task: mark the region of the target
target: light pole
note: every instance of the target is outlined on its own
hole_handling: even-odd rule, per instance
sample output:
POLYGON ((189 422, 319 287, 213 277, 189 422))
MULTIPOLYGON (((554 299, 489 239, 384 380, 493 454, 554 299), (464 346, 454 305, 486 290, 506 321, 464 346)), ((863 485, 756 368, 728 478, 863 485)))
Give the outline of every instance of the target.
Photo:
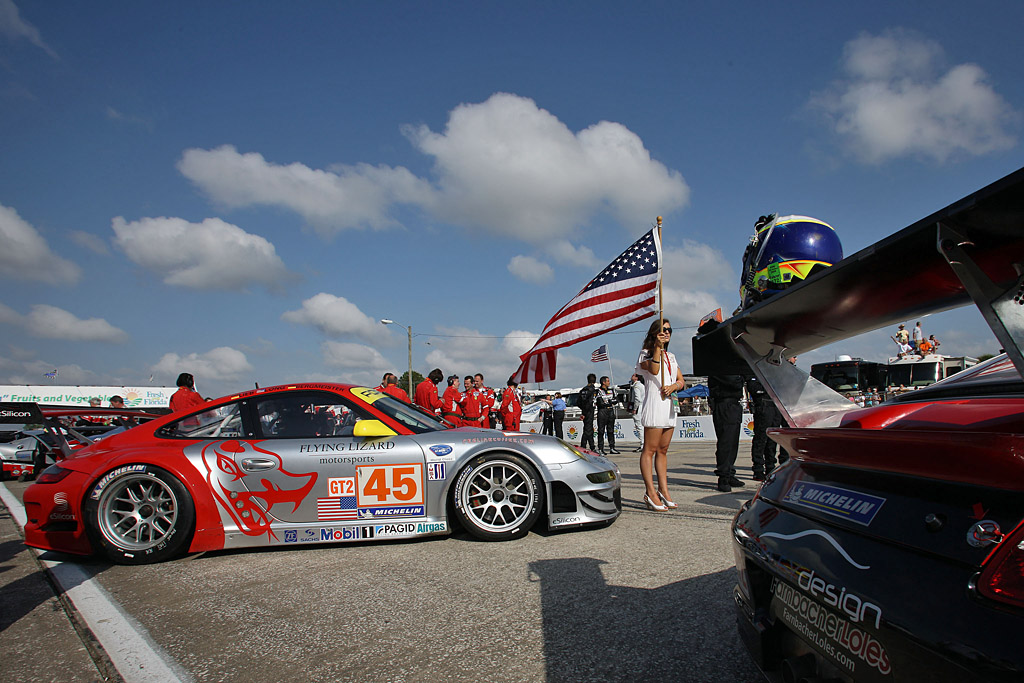
POLYGON ((410 403, 414 400, 412 369, 412 339, 413 335, 411 326, 407 327, 390 319, 381 319, 380 322, 385 325, 394 324, 406 329, 408 338, 408 390, 410 403))

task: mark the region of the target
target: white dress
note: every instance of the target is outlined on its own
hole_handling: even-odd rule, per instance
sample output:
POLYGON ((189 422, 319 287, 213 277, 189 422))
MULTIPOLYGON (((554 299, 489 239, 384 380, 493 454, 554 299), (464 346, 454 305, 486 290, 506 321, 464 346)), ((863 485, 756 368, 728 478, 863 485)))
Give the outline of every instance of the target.
MULTIPOLYGON (((639 413, 640 420, 642 427, 669 428, 674 428, 676 419, 674 404, 671 397, 665 399, 661 398, 661 372, 652 374, 642 368, 641 363, 645 362, 651 358, 651 354, 645 350, 641 350, 634 372, 643 378, 645 385, 645 394, 643 403, 639 413)), ((662 363, 664 367, 666 380, 671 384, 675 383, 675 376, 677 367, 675 355, 670 352, 664 351, 662 355, 662 363)))

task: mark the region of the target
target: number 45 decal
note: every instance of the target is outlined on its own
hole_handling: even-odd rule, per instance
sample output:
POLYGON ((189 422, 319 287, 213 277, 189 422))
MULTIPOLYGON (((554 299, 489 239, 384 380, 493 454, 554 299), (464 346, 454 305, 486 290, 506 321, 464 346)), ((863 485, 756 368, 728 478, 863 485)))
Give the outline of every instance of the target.
POLYGON ((409 464, 379 465, 361 465, 356 467, 357 503, 359 507, 395 505, 423 504, 423 463, 411 463, 409 464))

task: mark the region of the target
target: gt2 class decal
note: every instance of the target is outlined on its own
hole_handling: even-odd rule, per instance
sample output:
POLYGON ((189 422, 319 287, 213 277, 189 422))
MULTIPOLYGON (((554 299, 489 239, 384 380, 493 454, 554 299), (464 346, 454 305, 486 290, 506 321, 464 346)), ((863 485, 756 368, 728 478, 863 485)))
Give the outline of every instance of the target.
POLYGON ((785 495, 783 501, 852 521, 865 526, 869 526, 887 499, 829 485, 800 481, 792 485, 785 495))
POLYGON ((356 482, 357 498, 360 518, 383 516, 414 516, 423 515, 425 511, 423 503, 424 475, 422 463, 409 463, 407 464, 365 465, 356 467, 356 482))

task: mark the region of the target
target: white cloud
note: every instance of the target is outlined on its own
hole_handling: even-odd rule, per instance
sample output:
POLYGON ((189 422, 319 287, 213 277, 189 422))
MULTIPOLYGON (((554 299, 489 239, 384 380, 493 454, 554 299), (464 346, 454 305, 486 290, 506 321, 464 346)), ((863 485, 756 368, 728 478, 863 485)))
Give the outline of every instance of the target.
POLYGON ((532 257, 522 255, 518 255, 511 258, 507 266, 508 271, 517 278, 525 282, 543 285, 551 282, 554 278, 554 272, 551 266, 532 257))
POLYGON ((23 324, 23 319, 21 315, 14 310, 0 302, 0 323, 5 324, 23 324))
POLYGON ((302 302, 302 309, 285 312, 280 318, 286 322, 313 327, 329 337, 341 337, 350 335, 372 342, 379 342, 389 338, 387 330, 376 320, 366 315, 354 304, 344 298, 326 293, 320 293, 302 302))
POLYGON ((663 280, 666 286, 680 288, 708 290, 733 287, 738 290, 738 273, 717 249, 690 239, 684 239, 681 247, 663 246, 663 280))
POLYGON ((375 349, 369 346, 359 344, 330 341, 325 341, 321 346, 324 361, 327 365, 344 368, 359 369, 367 371, 382 372, 389 369, 392 364, 375 349))
POLYGON ((404 168, 364 164, 334 166, 324 171, 300 163, 274 164, 257 153, 240 153, 229 144, 213 149, 187 149, 176 167, 214 201, 229 208, 268 205, 284 207, 299 214, 326 238, 343 229, 362 227, 383 228, 398 224, 391 212, 400 204, 419 208, 436 219, 540 244, 571 234, 594 214, 608 210, 626 224, 634 224, 637 216, 663 214, 686 205, 690 190, 679 173, 652 159, 639 137, 618 123, 602 121, 574 134, 565 124, 527 98, 499 92, 481 104, 461 104, 452 111, 444 133, 435 133, 425 126, 405 126, 402 131, 419 151, 434 158, 436 185, 404 168))
POLYGON ((128 222, 121 217, 115 217, 112 222, 116 244, 134 262, 159 274, 166 284, 197 289, 239 290, 252 285, 259 285, 275 290, 294 278, 277 255, 274 245, 262 237, 248 233, 236 226, 216 218, 209 218, 198 224, 179 218, 161 217, 128 222))
POLYGON ((835 130, 853 154, 866 163, 880 163, 892 158, 919 156, 943 162, 955 156, 980 155, 1013 147, 1017 143, 1013 132, 1021 118, 992 87, 984 70, 972 63, 960 64, 943 72, 943 52, 941 46, 905 31, 891 30, 877 36, 864 34, 846 44, 842 64, 848 78, 834 84, 830 90, 811 99, 811 106, 823 111, 832 120, 835 130))
POLYGON ((53 58, 58 59, 57 55, 43 40, 39 31, 32 25, 21 18, 19 11, 13 0, 0 0, 0 35, 12 41, 23 38, 27 40, 32 44, 43 50, 53 58))
POLYGON ((404 132, 419 150, 434 157, 439 189, 434 214, 446 220, 538 243, 569 234, 593 214, 608 207, 627 225, 635 222, 636 216, 669 212, 686 204, 690 190, 679 173, 652 159, 639 137, 618 123, 601 121, 576 134, 549 112, 538 107, 531 99, 499 92, 480 104, 461 104, 451 112, 444 133, 434 133, 425 126, 406 126, 404 132))
POLYGON ((81 274, 79 267, 73 263, 61 258, 51 251, 47 243, 35 228, 19 216, 15 209, 0 205, 0 243, 4 244, 0 252, 0 276, 4 276, 51 283, 70 284, 76 283, 81 274))
POLYGON ((576 247, 566 240, 556 240, 546 247, 545 251, 556 261, 563 264, 596 269, 604 265, 596 257, 592 249, 585 246, 576 247))
POLYGON ((394 168, 364 164, 340 166, 331 171, 313 169, 299 163, 280 165, 269 162, 259 153, 240 154, 233 146, 225 145, 212 150, 186 149, 177 166, 180 172, 200 188, 216 202, 232 208, 260 205, 283 206, 301 215, 325 238, 343 229, 361 227, 383 228, 397 224, 389 214, 390 207, 397 203, 430 204, 430 186, 403 167, 394 168))
POLYGON ((194 375, 199 386, 205 382, 234 382, 239 380, 243 374, 249 373, 253 370, 244 353, 231 347, 218 347, 204 353, 192 353, 185 355, 174 353, 166 353, 151 369, 152 373, 159 376, 176 378, 181 372, 187 372, 194 375))
POLYGON ((104 255, 109 254, 109 250, 105 241, 96 235, 84 231, 76 230, 69 233, 69 238, 76 244, 97 254, 104 255))
POLYGON ((129 336, 122 330, 99 318, 81 319, 69 312, 56 307, 41 304, 34 306, 24 320, 26 329, 35 336, 39 337, 79 341, 90 341, 114 343, 124 343, 129 336))

